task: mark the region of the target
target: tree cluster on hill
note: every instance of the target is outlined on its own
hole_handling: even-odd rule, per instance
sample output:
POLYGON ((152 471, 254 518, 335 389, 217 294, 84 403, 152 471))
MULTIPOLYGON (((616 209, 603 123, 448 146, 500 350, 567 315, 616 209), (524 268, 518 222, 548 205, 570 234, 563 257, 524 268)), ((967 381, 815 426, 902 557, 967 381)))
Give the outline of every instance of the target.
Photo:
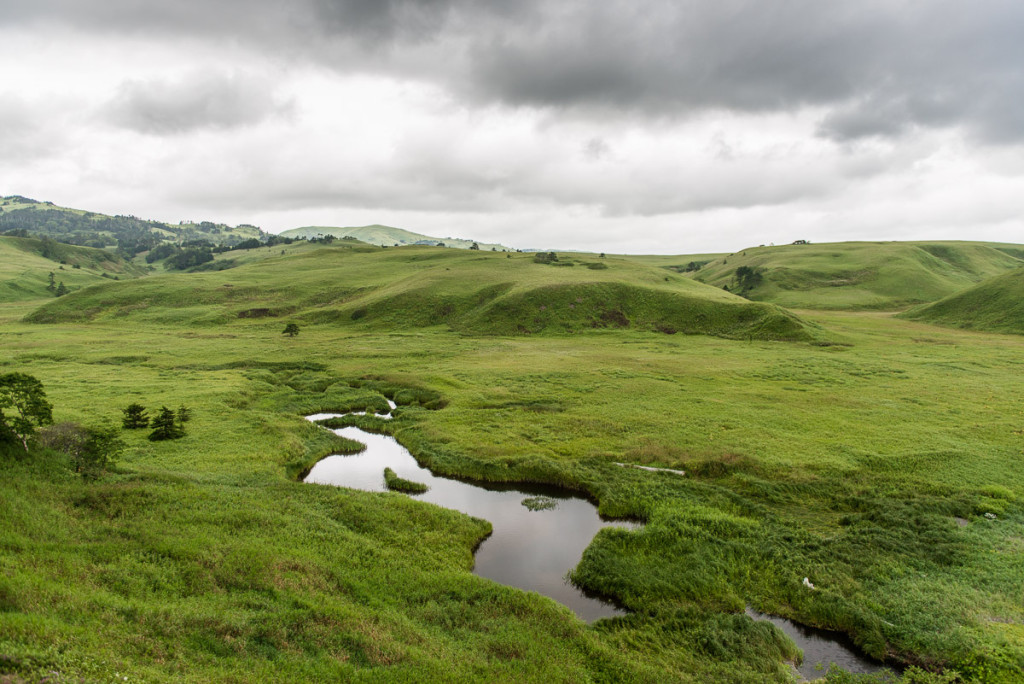
POLYGON ((734 291, 743 294, 748 292, 763 281, 763 273, 754 268, 745 265, 737 268, 734 276, 736 284, 734 291))
POLYGON ((134 216, 106 216, 88 212, 70 211, 52 207, 52 203, 41 203, 19 196, 2 197, 2 204, 22 206, 22 208, 0 212, 0 234, 27 236, 32 235, 48 237, 63 243, 100 248, 116 246, 119 252, 128 258, 167 242, 183 242, 204 239, 230 248, 246 239, 245 233, 257 232, 257 239, 261 240, 270 237, 255 226, 244 224, 234 229, 207 221, 196 223, 186 222, 176 225, 141 219, 134 216))
POLYGON ((123 410, 122 428, 131 429, 154 428, 148 437, 152 441, 158 441, 181 438, 185 436, 185 424, 191 420, 192 410, 183 405, 174 411, 163 405, 154 417, 150 419, 144 406, 138 403, 132 403, 123 410))
POLYGON ((552 252, 545 253, 541 252, 535 255, 533 261, 540 264, 552 264, 558 261, 558 257, 556 253, 552 252))
MULTIPOLYGON (((26 454, 30 453, 30 445, 63 453, 71 458, 72 470, 87 479, 94 479, 112 467, 125 445, 117 428, 107 422, 97 426, 85 426, 69 421, 53 424, 53 406, 47 399, 42 383, 33 376, 18 372, 0 375, 0 446, 17 444, 26 454)), ((181 438, 185 436, 185 424, 191 420, 192 410, 183 405, 175 411, 163 405, 151 421, 142 404, 134 403, 123 409, 122 427, 126 429, 153 428, 148 438, 153 441, 181 438)))

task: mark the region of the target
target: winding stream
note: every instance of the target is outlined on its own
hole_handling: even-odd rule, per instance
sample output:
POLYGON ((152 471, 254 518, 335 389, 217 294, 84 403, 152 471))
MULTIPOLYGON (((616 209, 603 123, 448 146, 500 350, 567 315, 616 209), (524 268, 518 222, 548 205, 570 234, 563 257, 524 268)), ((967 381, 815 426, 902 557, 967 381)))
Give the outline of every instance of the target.
MULTIPOLYGON (((637 530, 639 523, 602 519, 591 502, 557 488, 521 484, 471 483, 437 476, 418 464, 413 456, 391 436, 370 433, 354 426, 331 430, 337 435, 367 444, 360 455, 331 455, 316 463, 303 482, 347 487, 368 491, 386 491, 382 471, 390 467, 399 477, 428 485, 428 491, 415 497, 492 522, 493 532, 476 550, 474 573, 503 584, 541 593, 571 608, 577 616, 588 622, 626 613, 609 602, 587 595, 566 580, 566 574, 577 565, 586 547, 600 529, 611 526, 637 530), (556 501, 554 508, 533 511, 523 505, 523 500, 540 495, 556 501)), ((785 619, 746 610, 751 619, 770 621, 788 635, 805 653, 799 672, 805 679, 821 678, 832 661, 854 673, 875 672, 883 665, 858 652, 846 635, 808 628, 785 619)), ((305 417, 312 422, 318 421, 355 414, 321 413, 305 417)), ((390 413, 376 418, 390 419, 390 413)))
MULTIPOLYGON (((601 519, 593 503, 557 488, 518 484, 486 483, 473 484, 436 476, 418 465, 414 457, 391 436, 369 433, 353 426, 332 430, 340 436, 367 444, 366 450, 359 454, 327 456, 313 467, 303 482, 342 486, 368 491, 385 491, 383 468, 390 467, 399 477, 428 485, 429 490, 415 497, 492 522, 493 532, 476 550, 474 573, 504 584, 544 594, 567 606, 585 621, 624 614, 622 610, 605 601, 589 596, 567 581, 566 574, 577 565, 585 549, 599 530, 609 526, 636 528, 638 523, 601 519), (525 498, 546 496, 558 503, 553 509, 531 510, 522 504, 525 498)), ((312 422, 346 414, 317 414, 306 417, 312 422)))

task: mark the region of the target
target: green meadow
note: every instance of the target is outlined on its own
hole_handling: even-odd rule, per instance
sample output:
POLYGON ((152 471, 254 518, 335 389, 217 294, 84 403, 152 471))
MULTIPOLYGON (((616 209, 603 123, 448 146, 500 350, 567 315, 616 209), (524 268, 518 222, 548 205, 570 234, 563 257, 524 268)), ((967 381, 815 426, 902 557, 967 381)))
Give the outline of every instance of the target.
MULTIPOLYGON (((292 245, 218 255, 226 270, 101 280, 68 295, 0 298, 0 373, 26 372, 43 382, 57 422, 118 423, 128 403, 193 410, 185 438, 151 443, 143 430, 123 430, 126 448, 113 469, 95 481, 76 476, 63 453, 8 445, 0 460, 0 681, 184 681, 789 682, 800 652, 780 630, 745 616, 744 607, 847 633, 867 654, 911 666, 903 680, 911 682, 1019 682, 1024 668, 1024 337, 940 326, 870 309, 884 302, 934 301, 950 293, 937 286, 924 300, 915 286, 874 296, 865 288, 832 286, 824 300, 805 288, 784 310, 781 296, 753 302, 670 268, 698 259, 561 254, 556 264, 535 263, 533 255, 334 243, 292 245), (604 515, 643 520, 640 530, 604 529, 571 572, 572 581, 629 609, 629 614, 588 625, 551 599, 473 576, 473 549, 490 533, 490 523, 391 492, 375 493, 300 483, 301 475, 323 456, 361 448, 303 420, 307 413, 384 407, 384 396, 398 403, 393 422, 361 418, 367 427, 392 434, 434 472, 479 480, 557 484, 591 497, 604 515), (618 462, 685 470, 685 476, 619 467, 618 462), (296 337, 281 335, 289 321, 301 327, 296 337)), ((992 246, 970 250, 994 272, 973 264, 978 280, 1015 266, 992 246)), ((852 271, 869 258, 859 251, 837 270, 852 271)), ((829 682, 875 681, 832 671, 829 682)), ((727 277, 711 263, 695 273, 727 277)))

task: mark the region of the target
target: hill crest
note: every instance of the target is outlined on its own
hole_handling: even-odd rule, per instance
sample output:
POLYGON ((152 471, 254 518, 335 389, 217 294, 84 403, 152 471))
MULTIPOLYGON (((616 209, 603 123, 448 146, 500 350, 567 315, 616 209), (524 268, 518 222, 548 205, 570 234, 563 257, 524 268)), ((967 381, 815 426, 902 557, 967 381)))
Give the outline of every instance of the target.
POLYGON ((307 226, 287 230, 280 233, 282 237, 301 238, 314 238, 320 236, 332 235, 337 238, 353 237, 363 242, 380 246, 424 245, 449 247, 461 249, 469 249, 475 244, 483 251, 496 251, 501 252, 516 251, 497 243, 487 243, 468 239, 448 237, 440 238, 380 224, 373 224, 365 226, 344 227, 322 226, 307 226))

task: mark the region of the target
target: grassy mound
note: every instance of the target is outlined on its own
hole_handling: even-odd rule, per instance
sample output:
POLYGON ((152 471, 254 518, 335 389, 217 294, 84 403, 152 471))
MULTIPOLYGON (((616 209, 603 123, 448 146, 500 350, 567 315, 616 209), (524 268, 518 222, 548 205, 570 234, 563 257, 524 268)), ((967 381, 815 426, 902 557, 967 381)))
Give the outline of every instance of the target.
MULTIPOLYGON (((45 305, 26 317, 29 322, 46 323, 126 318, 162 324, 219 325, 246 320, 287 317, 311 324, 357 326, 369 330, 404 330, 440 326, 471 335, 558 333, 627 328, 668 333, 704 334, 741 339, 811 340, 818 333, 794 315, 770 304, 755 303, 674 273, 624 258, 563 257, 555 264, 536 263, 532 255, 417 247, 383 249, 357 244, 310 246, 239 265, 227 271, 154 276, 138 282, 99 286, 45 305)), ((230 251, 219 258, 234 259, 230 251)))
POLYGON ((143 270, 111 252, 94 248, 70 245, 43 239, 0 236, 0 301, 22 301, 54 295, 48 290, 49 274, 53 272, 55 283, 63 282, 72 291, 116 277, 120 279, 133 278, 142 274, 143 270))
POLYGON ((1021 265, 1021 246, 965 242, 851 242, 751 248, 713 260, 692 274, 697 280, 741 294, 753 300, 770 302, 789 308, 848 310, 865 309, 891 309, 935 301, 1021 265), (742 278, 745 269, 754 272, 753 278, 742 278))
POLYGON ((997 332, 1024 334, 1024 267, 1015 271, 989 279, 967 290, 945 298, 931 304, 916 308, 904 313, 902 317, 946 326, 997 332))

